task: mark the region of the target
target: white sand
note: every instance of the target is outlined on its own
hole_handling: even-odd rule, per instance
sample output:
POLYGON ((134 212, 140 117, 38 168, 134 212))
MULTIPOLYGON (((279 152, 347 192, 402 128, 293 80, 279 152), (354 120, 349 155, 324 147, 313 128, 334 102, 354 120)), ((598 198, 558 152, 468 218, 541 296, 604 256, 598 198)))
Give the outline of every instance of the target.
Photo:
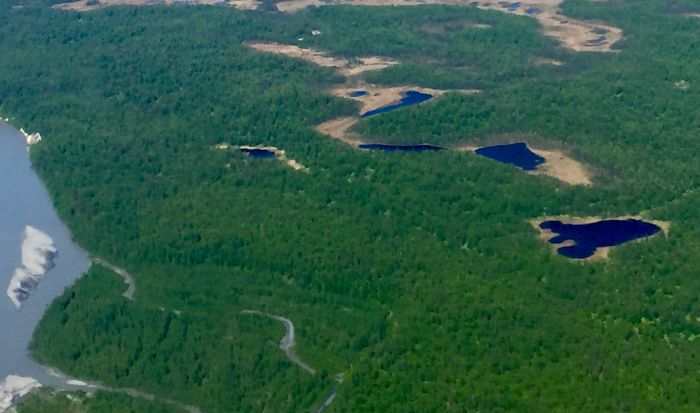
POLYGON ((34 389, 41 387, 41 384, 33 378, 10 375, 5 378, 4 382, 0 382, 0 413, 7 411, 12 406, 21 398, 26 395, 34 389))
POLYGON ((33 145, 38 143, 42 141, 42 137, 39 132, 35 133, 30 133, 26 132, 23 128, 20 128, 20 132, 25 139, 27 144, 29 145, 33 145))
POLYGON ((8 296, 18 309, 21 307, 22 302, 29 297, 36 288, 41 277, 49 270, 53 267, 53 259, 57 252, 52 240, 48 235, 33 227, 27 226, 25 229, 24 238, 21 248, 21 266, 16 269, 10 281, 7 291, 8 296))

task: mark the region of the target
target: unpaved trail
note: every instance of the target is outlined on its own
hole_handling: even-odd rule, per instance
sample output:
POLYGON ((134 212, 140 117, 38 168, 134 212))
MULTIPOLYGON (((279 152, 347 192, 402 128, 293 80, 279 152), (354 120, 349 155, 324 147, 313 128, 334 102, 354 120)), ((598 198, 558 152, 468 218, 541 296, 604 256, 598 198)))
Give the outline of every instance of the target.
POLYGON ((315 375, 316 371, 296 354, 293 349, 296 344, 295 339, 295 330, 293 322, 287 318, 259 311, 255 310, 242 310, 241 314, 251 314, 265 316, 276 320, 283 324, 286 330, 286 332, 279 344, 280 349, 285 353, 288 359, 298 366, 307 371, 310 375, 315 375))
POLYGON ((90 394, 98 390, 113 393, 125 394, 133 398, 140 398, 150 401, 154 401, 170 405, 184 410, 190 413, 203 413, 201 409, 195 406, 186 404, 167 398, 160 397, 132 388, 127 388, 111 387, 95 382, 91 382, 75 379, 59 371, 52 367, 43 366, 50 375, 60 379, 65 383, 65 387, 59 390, 64 391, 80 390, 90 394))
POLYGON ((115 266, 101 258, 97 257, 92 257, 92 262, 105 267, 121 276, 128 288, 123 292, 122 296, 129 300, 134 301, 133 297, 135 292, 136 286, 134 278, 125 270, 119 267, 115 266))

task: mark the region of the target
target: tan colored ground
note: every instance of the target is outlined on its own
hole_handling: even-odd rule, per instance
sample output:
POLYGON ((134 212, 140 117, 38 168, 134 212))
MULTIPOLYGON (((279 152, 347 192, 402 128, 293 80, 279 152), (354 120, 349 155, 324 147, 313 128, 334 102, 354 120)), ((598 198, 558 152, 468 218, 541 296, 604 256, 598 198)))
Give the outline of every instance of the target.
POLYGON ((239 149, 258 149, 267 150, 275 153, 276 159, 283 162, 288 166, 295 170, 300 171, 308 172, 308 169, 304 165, 297 161, 286 157, 286 152, 283 150, 276 147, 270 146, 257 145, 253 146, 246 146, 246 145, 238 147, 231 145, 227 143, 221 143, 213 146, 214 149, 220 150, 239 149))
POLYGON ((586 51, 609 52, 611 46, 622 38, 622 31, 618 28, 599 22, 575 20, 561 14, 559 7, 563 0, 529 0, 521 1, 520 8, 510 12, 497 1, 443 0, 287 0, 277 3, 278 10, 291 13, 312 6, 319 6, 337 4, 361 6, 414 6, 428 4, 439 4, 473 6, 483 9, 500 11, 525 16, 530 16, 538 20, 543 28, 543 33, 558 40, 566 47, 576 51, 586 51), (538 14, 528 15, 525 10, 532 7, 540 8, 542 12, 538 14), (600 40, 601 36, 593 31, 605 32, 605 38, 600 40))
POLYGON ((359 82, 355 83, 351 86, 345 85, 332 90, 332 94, 338 97, 352 99, 362 104, 361 113, 376 109, 388 105, 402 99, 402 93, 410 90, 430 94, 435 98, 449 92, 468 94, 480 93, 476 90, 442 90, 413 86, 401 86, 387 87, 359 82), (350 96, 351 92, 362 90, 369 92, 365 95, 361 96, 350 96))
MULTIPOLYGON (((531 175, 544 175, 549 176, 571 185, 577 185, 588 186, 592 185, 592 172, 581 163, 565 155, 561 151, 550 150, 534 149, 528 145, 529 149, 536 154, 544 158, 545 162, 541 164, 534 171, 524 171, 531 175)), ((476 151, 479 147, 467 144, 455 148, 455 150, 472 152, 476 151)))
POLYGON ((122 6, 126 5, 135 6, 162 5, 182 4, 199 5, 204 5, 227 4, 238 9, 245 10, 253 10, 257 9, 259 5, 259 1, 255 0, 167 0, 100 0, 96 1, 88 0, 79 0, 79 1, 56 4, 53 8, 64 10, 69 10, 83 12, 90 11, 112 6, 122 6))
POLYGON ((582 164, 558 151, 551 151, 535 149, 531 149, 534 153, 546 159, 544 163, 538 166, 536 170, 527 172, 536 175, 546 175, 560 180, 571 185, 579 185, 588 186, 592 185, 591 174, 589 170, 582 164))
POLYGON ((355 117, 343 117, 341 118, 333 119, 322 123, 316 126, 316 130, 321 133, 348 144, 352 146, 356 147, 363 143, 358 136, 350 132, 348 130, 360 120, 355 117))
MULTIPOLYGON (((592 217, 551 216, 541 218, 529 221, 532 226, 540 233, 538 237, 552 247, 552 251, 556 254, 558 249, 562 247, 573 245, 574 241, 568 240, 559 244, 550 244, 549 240, 558 235, 550 230, 540 228, 540 224, 545 221, 556 220, 569 224, 586 224, 608 219, 615 219, 620 220, 633 219, 642 220, 658 226, 665 237, 668 237, 671 222, 667 221, 652 220, 639 215, 624 216, 608 218, 604 218, 596 216, 592 217)), ((602 247, 597 249, 592 256, 578 261, 585 262, 598 261, 608 258, 611 247, 602 247)), ((637 239, 636 241, 641 241, 649 237, 637 239)))
POLYGON ((267 43, 263 42, 246 42, 247 45, 257 50, 262 52, 286 56, 305 60, 323 67, 332 67, 338 69, 340 73, 346 76, 355 76, 367 71, 378 70, 397 64, 396 61, 374 56, 362 57, 355 59, 352 61, 342 58, 329 56, 322 52, 311 49, 302 48, 295 45, 288 45, 271 42, 267 43))

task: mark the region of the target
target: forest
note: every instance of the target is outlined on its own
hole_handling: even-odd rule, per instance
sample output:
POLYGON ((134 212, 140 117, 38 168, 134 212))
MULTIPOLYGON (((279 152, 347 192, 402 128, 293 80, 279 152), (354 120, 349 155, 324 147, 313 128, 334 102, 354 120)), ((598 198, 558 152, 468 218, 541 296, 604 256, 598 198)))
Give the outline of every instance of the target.
MULTIPOLYGON (((51 0, 0 0, 0 114, 17 127, 40 132, 45 140, 31 149, 32 161, 77 242, 90 253, 127 269, 136 279, 135 301, 124 300, 122 279, 97 264, 51 305, 34 335, 32 353, 37 360, 78 378, 145 392, 200 408, 203 413, 317 411, 333 388, 338 394, 325 412, 696 412, 700 403, 699 349, 700 327, 700 212, 700 174, 695 155, 700 149, 700 20, 685 15, 700 12, 694 0, 568 1, 562 5, 567 16, 607 22, 625 30, 613 53, 574 53, 540 33, 535 19, 458 6, 376 7, 327 6, 284 15, 268 7, 250 13, 224 7, 113 7, 83 14, 50 9, 51 0), (314 131, 315 124, 359 112, 353 101, 332 96, 329 90, 345 81, 336 71, 295 59, 259 53, 242 43, 253 40, 297 44, 348 58, 380 54, 401 63, 366 75, 368 83, 482 90, 478 95, 447 94, 423 104, 362 120, 355 128, 366 140, 387 143, 478 144, 525 140, 542 148, 561 150, 591 167, 594 185, 583 188, 523 172, 467 152, 386 153, 361 151, 314 131), (528 221, 545 216, 614 216, 638 214, 671 222, 670 234, 614 248, 608 260, 582 264, 554 254, 528 221), (309 168, 306 174, 281 163, 212 148, 219 143, 276 146, 309 168), (285 327, 273 319, 245 314, 248 309, 288 317, 296 327, 296 352, 317 371, 313 376, 292 363, 278 347, 285 327), (562 66, 536 64, 538 59, 557 59, 562 66)), ((28 397, 18 412, 176 412, 173 406, 110 392, 73 396, 43 391, 28 397)))

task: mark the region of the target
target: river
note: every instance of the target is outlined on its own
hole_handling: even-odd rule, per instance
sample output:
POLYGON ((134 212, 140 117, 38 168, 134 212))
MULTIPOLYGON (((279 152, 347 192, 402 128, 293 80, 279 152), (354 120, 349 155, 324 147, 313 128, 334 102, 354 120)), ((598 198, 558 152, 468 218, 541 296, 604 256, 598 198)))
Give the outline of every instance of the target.
POLYGON ((0 332, 0 383, 9 375, 32 377, 44 385, 60 388, 66 388, 65 380, 48 373, 45 369, 30 358, 28 348, 32 334, 48 305, 89 268, 90 262, 86 253, 73 243, 68 228, 62 223, 53 207, 49 194, 31 166, 26 143, 23 137, 16 129, 0 120, 0 332), (35 228, 49 236, 57 252, 54 262, 55 266, 47 271, 39 280, 37 287, 18 309, 5 292, 16 269, 22 265, 22 243, 27 227, 35 228))

